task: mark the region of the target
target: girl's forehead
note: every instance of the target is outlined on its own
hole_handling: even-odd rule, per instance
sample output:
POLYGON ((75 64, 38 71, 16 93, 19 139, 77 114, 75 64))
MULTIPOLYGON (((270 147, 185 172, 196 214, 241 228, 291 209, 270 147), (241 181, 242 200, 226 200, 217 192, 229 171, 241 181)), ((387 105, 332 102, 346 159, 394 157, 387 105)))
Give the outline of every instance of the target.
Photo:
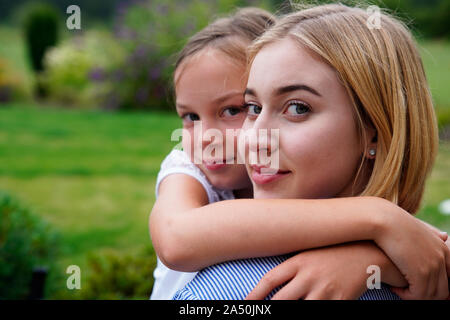
POLYGON ((207 47, 188 57, 181 63, 175 71, 174 76, 175 86, 180 79, 180 78, 186 74, 199 69, 204 72, 205 78, 209 74, 218 69, 221 71, 238 72, 242 72, 242 70, 245 70, 245 65, 241 62, 233 58, 221 51, 215 48, 207 47))
POLYGON ((300 83, 319 88, 329 88, 339 85, 336 71, 315 53, 291 39, 287 38, 270 44, 262 48, 256 55, 250 69, 248 85, 252 89, 263 90, 263 88, 272 89, 277 86, 291 85, 296 83, 300 83))
POLYGON ((188 100, 204 98, 209 99, 215 99, 231 91, 239 91, 243 93, 247 80, 243 73, 245 67, 232 62, 230 58, 219 52, 213 54, 203 55, 195 60, 187 61, 185 65, 181 65, 182 69, 177 70, 175 88, 177 100, 188 100))

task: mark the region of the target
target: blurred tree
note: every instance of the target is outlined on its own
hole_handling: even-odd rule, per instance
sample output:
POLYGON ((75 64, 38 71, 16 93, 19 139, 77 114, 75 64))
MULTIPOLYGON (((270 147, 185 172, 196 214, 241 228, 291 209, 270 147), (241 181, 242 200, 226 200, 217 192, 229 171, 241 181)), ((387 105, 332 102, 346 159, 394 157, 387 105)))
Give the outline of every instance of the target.
POLYGON ((24 22, 24 30, 25 38, 29 55, 33 69, 37 72, 43 71, 43 58, 45 53, 50 47, 55 46, 58 40, 59 22, 60 18, 58 13, 55 8, 47 4, 40 3, 30 7, 24 22))
MULTIPOLYGON (((57 9, 61 13, 65 14, 67 6, 73 5, 77 5, 81 8, 83 16, 89 19, 108 21, 112 16, 116 7, 119 2, 123 2, 126 0, 101 0, 97 1, 87 0, 45 0, 45 3, 50 5, 57 9)), ((0 21, 10 20, 10 23, 14 16, 15 12, 20 11, 20 7, 27 7, 37 0, 16 0, 14 1, 0 1, 0 21)))
POLYGON ((380 6, 391 10, 400 18, 404 20, 417 36, 422 37, 429 37, 433 38, 442 37, 450 37, 450 0, 377 0, 373 2, 380 6))

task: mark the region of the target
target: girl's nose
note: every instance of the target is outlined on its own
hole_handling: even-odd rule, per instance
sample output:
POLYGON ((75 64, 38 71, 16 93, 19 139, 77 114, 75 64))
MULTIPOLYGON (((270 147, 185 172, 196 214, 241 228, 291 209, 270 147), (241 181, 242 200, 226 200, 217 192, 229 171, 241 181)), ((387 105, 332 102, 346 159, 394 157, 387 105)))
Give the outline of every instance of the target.
POLYGON ((219 149, 223 148, 224 137, 222 132, 215 122, 209 121, 199 121, 197 129, 196 138, 198 142, 197 142, 200 146, 203 151, 208 145, 212 149, 219 149))
POLYGON ((247 141, 247 147, 249 151, 250 155, 250 162, 253 155, 253 161, 256 157, 259 159, 258 162, 264 162, 262 158, 266 157, 270 157, 272 153, 278 150, 279 144, 279 129, 268 124, 272 124, 263 118, 259 118, 255 121, 254 125, 247 134, 248 134, 246 141, 247 141))

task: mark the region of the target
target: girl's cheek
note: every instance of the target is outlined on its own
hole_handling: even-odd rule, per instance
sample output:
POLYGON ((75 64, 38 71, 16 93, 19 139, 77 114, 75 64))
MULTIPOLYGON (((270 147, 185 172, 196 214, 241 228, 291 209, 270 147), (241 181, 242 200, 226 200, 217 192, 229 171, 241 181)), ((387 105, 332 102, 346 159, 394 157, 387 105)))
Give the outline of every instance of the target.
POLYGON ((247 116, 243 122, 242 127, 243 130, 247 130, 251 128, 252 126, 252 120, 251 122, 247 116))
POLYGON ((183 150, 189 154, 192 160, 193 154, 194 143, 193 138, 193 131, 189 129, 184 129, 183 132, 182 140, 182 144, 183 150))
MULTIPOLYGON (((319 159, 322 159, 324 155, 328 153, 331 146, 329 145, 330 139, 325 137, 324 131, 314 127, 299 126, 298 128, 289 128, 289 130, 280 130, 279 147, 281 154, 288 159, 293 164, 300 167, 307 167, 309 164, 304 162, 312 163, 319 159)), ((283 163, 283 159, 280 159, 280 163, 283 163)))

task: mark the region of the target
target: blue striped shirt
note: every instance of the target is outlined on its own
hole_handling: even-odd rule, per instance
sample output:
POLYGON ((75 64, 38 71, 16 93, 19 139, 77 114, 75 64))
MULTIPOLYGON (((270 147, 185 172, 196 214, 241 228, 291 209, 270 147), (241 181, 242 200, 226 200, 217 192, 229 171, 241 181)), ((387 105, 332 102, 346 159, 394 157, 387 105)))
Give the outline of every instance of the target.
MULTIPOLYGON (((266 273, 293 255, 292 254, 277 256, 260 258, 254 258, 230 261, 208 267, 202 270, 183 288, 174 295, 173 300, 242 300, 249 294, 266 273)), ((358 299, 362 300, 399 300, 400 298, 389 290, 389 286, 382 283, 380 289, 369 289, 358 299)), ((282 287, 280 286, 272 291, 265 299, 269 299, 282 287)))

